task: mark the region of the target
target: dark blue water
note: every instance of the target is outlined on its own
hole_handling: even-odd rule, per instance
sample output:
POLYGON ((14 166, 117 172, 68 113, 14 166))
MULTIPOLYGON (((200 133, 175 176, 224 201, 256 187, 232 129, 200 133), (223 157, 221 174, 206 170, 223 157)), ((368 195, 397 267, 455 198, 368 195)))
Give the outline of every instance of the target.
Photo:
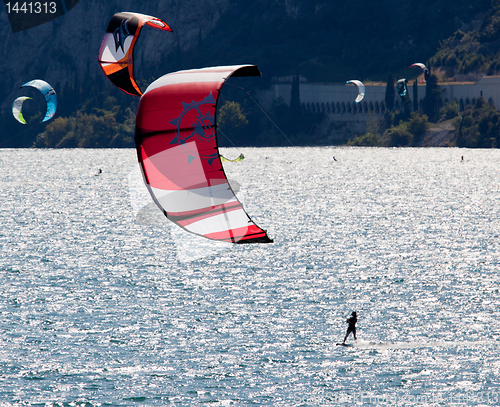
POLYGON ((184 234, 155 211, 138 175, 134 150, 0 150, 0 282, 0 406, 154 406, 177 405, 245 406, 440 405, 498 405, 500 397, 500 314, 499 277, 500 154, 499 150, 306 148, 251 149, 224 149, 224 156, 232 158, 244 152, 245 161, 225 164, 226 173, 249 214, 276 242, 268 245, 229 245, 210 242, 184 234), (334 345, 345 336, 346 319, 353 309, 358 312, 358 339, 350 349, 334 345))

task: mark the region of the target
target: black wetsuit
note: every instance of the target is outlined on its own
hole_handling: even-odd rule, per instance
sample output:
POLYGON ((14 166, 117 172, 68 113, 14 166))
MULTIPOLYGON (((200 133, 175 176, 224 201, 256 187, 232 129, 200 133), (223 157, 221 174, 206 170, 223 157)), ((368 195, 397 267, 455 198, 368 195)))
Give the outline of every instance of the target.
POLYGON ((348 327, 346 335, 344 340, 344 344, 351 331, 352 332, 355 340, 356 340, 356 328, 355 326, 357 322, 357 317, 353 316, 349 317, 346 322, 349 324, 348 327))

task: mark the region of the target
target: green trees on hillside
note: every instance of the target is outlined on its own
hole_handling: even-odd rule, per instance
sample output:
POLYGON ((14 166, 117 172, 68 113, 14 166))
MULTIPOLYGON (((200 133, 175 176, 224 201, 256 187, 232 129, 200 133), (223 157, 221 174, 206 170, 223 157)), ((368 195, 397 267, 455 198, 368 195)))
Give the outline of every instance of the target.
POLYGON ((35 142, 35 147, 56 148, 111 148, 134 147, 134 138, 135 114, 128 107, 123 114, 120 106, 116 105, 116 98, 112 97, 107 97, 105 104, 109 110, 94 108, 88 113, 80 110, 74 115, 67 117, 57 117, 46 126, 44 132, 39 134, 35 142))
POLYGON ((249 123, 242 111, 241 106, 238 102, 230 101, 226 101, 219 111, 217 122, 221 129, 228 128, 235 130, 238 130, 249 123))
MULTIPOLYGON (((437 116, 440 122, 453 120, 453 125, 456 129, 455 133, 450 142, 451 146, 470 148, 498 148, 500 144, 500 112, 493 106, 489 106, 485 99, 481 97, 472 105, 468 105, 463 112, 459 111, 458 105, 455 100, 441 108, 437 116)), ((402 116, 397 112, 386 113, 386 121, 385 126, 378 127, 369 123, 367 133, 350 141, 347 145, 360 146, 393 146, 397 147, 410 146, 417 146, 424 142, 424 137, 431 125, 426 115, 416 112, 412 112, 409 121, 400 120, 396 125, 397 118, 402 116)))
POLYGON ((417 112, 412 112, 409 121, 401 121, 398 125, 393 125, 388 129, 386 131, 384 135, 384 144, 388 146, 411 146, 420 141, 423 136, 428 129, 430 124, 426 115, 423 115, 417 112))
POLYGON ((457 131, 456 145, 459 147, 480 148, 496 148, 500 146, 500 112, 494 107, 488 105, 484 98, 479 98, 474 105, 467 106, 460 119, 457 131))
POLYGON ((446 39, 441 41, 440 47, 435 55, 431 60, 432 65, 443 69, 448 77, 473 74, 479 74, 494 75, 500 73, 500 50, 498 46, 498 41, 500 38, 500 4, 493 0, 490 7, 471 25, 469 30, 464 31, 458 30, 451 36, 446 39))
POLYGON ((426 115, 415 112, 411 113, 409 120, 405 121, 401 119, 396 125, 397 118, 402 117, 400 113, 391 112, 386 114, 386 119, 383 125, 378 124, 375 119, 368 122, 367 133, 350 140, 347 144, 353 146, 370 146, 397 147, 414 146, 421 142, 424 135, 429 128, 430 124, 426 115))

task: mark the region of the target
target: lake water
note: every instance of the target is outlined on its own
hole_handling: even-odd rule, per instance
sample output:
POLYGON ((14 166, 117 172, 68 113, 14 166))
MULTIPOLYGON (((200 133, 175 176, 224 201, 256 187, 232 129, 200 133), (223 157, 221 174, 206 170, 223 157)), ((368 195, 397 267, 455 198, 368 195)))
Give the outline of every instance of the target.
POLYGON ((0 406, 230 406, 370 406, 487 406, 500 404, 500 150, 339 148, 234 148, 221 151, 229 159, 244 153, 245 161, 225 164, 226 173, 249 215, 274 238, 274 244, 234 245, 212 242, 186 234, 167 221, 152 204, 138 173, 135 150, 0 150, 0 280, 0 406), (358 314, 358 338, 353 347, 335 346, 346 334, 346 319, 354 309, 358 314))

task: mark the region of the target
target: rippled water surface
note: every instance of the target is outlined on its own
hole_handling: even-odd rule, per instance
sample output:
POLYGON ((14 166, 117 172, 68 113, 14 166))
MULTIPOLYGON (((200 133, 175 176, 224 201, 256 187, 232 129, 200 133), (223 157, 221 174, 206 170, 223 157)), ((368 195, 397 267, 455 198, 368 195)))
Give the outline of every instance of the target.
POLYGON ((406 405, 500 405, 500 304, 499 285, 500 247, 500 150, 422 149, 288 148, 263 149, 245 148, 222 151, 230 159, 244 152, 245 161, 225 164, 226 174, 249 214, 276 242, 266 245, 222 245, 185 234, 167 221, 151 203, 138 173, 134 150, 0 150, 0 282, 0 406, 71 406, 260 405, 279 406, 406 405), (358 312, 358 338, 353 347, 336 346, 346 332, 345 320, 354 309, 358 312))

